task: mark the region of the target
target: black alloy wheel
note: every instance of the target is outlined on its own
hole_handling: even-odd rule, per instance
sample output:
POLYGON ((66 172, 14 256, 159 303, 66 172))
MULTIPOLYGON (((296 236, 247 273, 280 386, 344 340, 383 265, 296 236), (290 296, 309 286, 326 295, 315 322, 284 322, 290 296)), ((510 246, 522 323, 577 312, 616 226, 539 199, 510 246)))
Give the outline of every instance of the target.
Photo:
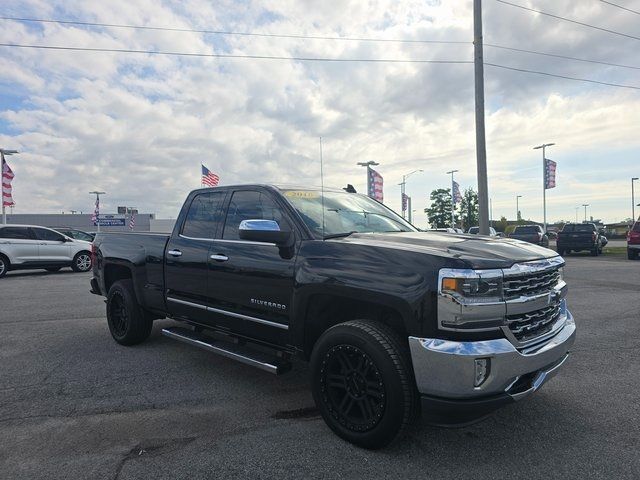
POLYGON ((152 330, 153 320, 151 316, 145 314, 145 313, 138 303, 136 297, 134 290, 133 283, 130 279, 124 279, 116 282, 110 287, 107 299, 107 318, 109 329, 114 340, 123 345, 134 345, 142 342, 148 338, 152 330))
POLYGON ((407 342, 391 327, 381 322, 370 320, 353 320, 335 325, 324 332, 314 345, 310 365, 312 393, 316 404, 326 424, 340 437, 361 447, 372 449, 381 448, 393 442, 420 414, 420 405, 407 342))
POLYGON ((367 354, 359 348, 352 345, 338 345, 327 351, 322 362, 320 378, 322 395, 322 399, 333 418, 348 429, 355 431, 362 432, 372 429, 378 424, 385 409, 386 394, 383 379, 378 369, 367 354))
POLYGON ((127 332, 129 325, 129 316, 126 307, 124 297, 121 292, 115 292, 110 299, 110 321, 113 330, 113 334, 118 337, 123 337, 127 332))

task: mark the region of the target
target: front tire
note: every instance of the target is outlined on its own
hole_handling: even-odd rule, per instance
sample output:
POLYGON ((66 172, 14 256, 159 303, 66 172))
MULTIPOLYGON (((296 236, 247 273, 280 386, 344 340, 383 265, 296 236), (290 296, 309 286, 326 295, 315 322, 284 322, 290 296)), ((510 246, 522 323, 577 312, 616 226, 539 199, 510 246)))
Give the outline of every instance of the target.
POLYGON ((86 251, 83 251, 76 254, 73 259, 72 265, 72 269, 76 272, 86 272, 90 270, 92 266, 91 253, 86 251))
POLYGON ((114 340, 120 344, 128 346, 140 343, 147 339, 150 334, 152 328, 153 322, 150 317, 144 314, 137 301, 133 287, 133 282, 129 279, 116 281, 110 288, 107 298, 107 317, 109 329, 114 340))
POLYGON ((339 324, 326 331, 317 342, 311 356, 312 390, 315 402, 328 426, 340 437, 363 448, 376 449, 389 445, 419 414, 419 399, 414 380, 408 349, 395 331, 382 323, 364 320, 356 320, 339 324))
POLYGON ((4 277, 7 273, 9 270, 10 265, 9 261, 4 255, 0 255, 0 278, 4 277))

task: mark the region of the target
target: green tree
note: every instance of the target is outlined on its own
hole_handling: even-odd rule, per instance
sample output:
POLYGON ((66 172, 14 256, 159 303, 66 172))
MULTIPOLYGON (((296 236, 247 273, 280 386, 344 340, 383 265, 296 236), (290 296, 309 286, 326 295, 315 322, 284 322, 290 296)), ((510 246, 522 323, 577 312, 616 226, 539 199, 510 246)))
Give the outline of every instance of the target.
MULTIPOLYGON (((424 212, 428 215, 428 220, 432 228, 443 228, 451 226, 451 216, 452 208, 451 189, 436 189, 431 192, 430 197, 431 203, 430 207, 424 209, 424 212)), ((454 218, 457 224, 457 214, 454 218)))
POLYGON ((472 188, 468 188, 464 192, 460 206, 460 212, 463 228, 466 230, 471 227, 479 224, 478 194, 472 188))
POLYGON ((495 229, 500 232, 505 232, 506 229, 508 225, 508 221, 506 217, 502 216, 499 221, 495 223, 495 229))

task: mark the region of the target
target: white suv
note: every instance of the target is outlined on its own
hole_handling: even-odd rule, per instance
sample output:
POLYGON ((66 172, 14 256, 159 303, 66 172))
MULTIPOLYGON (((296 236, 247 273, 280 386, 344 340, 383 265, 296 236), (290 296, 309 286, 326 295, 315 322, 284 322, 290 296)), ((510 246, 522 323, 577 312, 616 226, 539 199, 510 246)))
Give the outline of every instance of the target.
POLYGON ((63 267, 69 267, 78 272, 85 272, 91 269, 91 243, 73 239, 51 229, 39 226, 19 225, 0 225, 0 279, 10 270, 42 268, 52 272, 58 271, 63 267))

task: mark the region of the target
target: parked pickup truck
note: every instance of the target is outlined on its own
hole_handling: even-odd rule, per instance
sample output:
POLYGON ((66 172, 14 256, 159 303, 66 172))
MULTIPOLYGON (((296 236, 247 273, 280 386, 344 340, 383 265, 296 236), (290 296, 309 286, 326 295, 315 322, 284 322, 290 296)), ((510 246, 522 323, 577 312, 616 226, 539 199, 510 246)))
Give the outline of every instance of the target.
POLYGON ((585 250, 590 251, 594 257, 602 253, 603 244, 601 236, 595 224, 591 223, 583 223, 581 224, 565 224, 562 230, 558 232, 557 243, 557 251, 559 255, 564 255, 572 252, 576 252, 585 250))
POLYGON ((548 236, 539 225, 522 225, 516 227, 509 237, 510 238, 536 244, 545 247, 549 247, 549 238, 548 236))
POLYGON ((294 356, 310 361, 311 390, 319 411, 330 428, 343 439, 371 449, 387 445, 422 412, 461 423, 482 417, 500 405, 523 399, 539 389, 565 363, 577 329, 564 299, 568 288, 562 277, 564 260, 551 250, 506 239, 419 231, 395 213, 369 197, 340 190, 249 185, 196 190, 188 196, 171 234, 98 233, 93 244, 94 265, 91 292, 105 296, 108 325, 113 338, 122 345, 133 345, 148 339, 154 319, 169 317, 183 324, 162 329, 166 336, 277 374, 287 371, 294 356))

